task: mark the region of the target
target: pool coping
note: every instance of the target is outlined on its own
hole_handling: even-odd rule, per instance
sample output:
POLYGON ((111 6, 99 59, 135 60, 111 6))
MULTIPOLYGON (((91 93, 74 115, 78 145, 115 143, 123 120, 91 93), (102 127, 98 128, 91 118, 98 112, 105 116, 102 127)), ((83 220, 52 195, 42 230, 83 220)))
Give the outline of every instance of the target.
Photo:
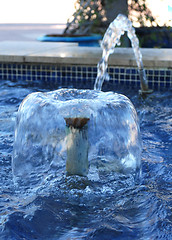
MULTIPOLYGON (((80 85, 84 85, 88 87, 93 86, 97 75, 97 63, 101 60, 102 54, 102 49, 99 47, 81 47, 76 44, 78 43, 67 43, 35 42, 10 41, 6 42, 0 42, 0 80, 10 80, 14 81, 18 80, 30 82, 43 82, 47 84, 56 84, 69 86, 74 84, 78 87, 80 85)), ((146 72, 149 88, 154 89, 172 89, 172 49, 141 49, 143 57, 143 64, 146 72)), ((113 54, 109 56, 108 65, 109 83, 111 88, 115 87, 115 84, 140 87, 140 79, 138 70, 133 50, 132 48, 116 48, 113 54)))
MULTIPOLYGON (((97 65, 97 64, 101 58, 102 53, 102 49, 99 47, 80 47, 75 43, 60 43, 34 42, 7 41, 3 42, 0 42, 0 63, 37 63, 67 65, 97 65)), ((143 59, 143 63, 145 68, 151 68, 172 69, 172 49, 150 49, 142 48, 141 50, 143 59)), ((137 66, 132 48, 116 48, 113 54, 109 58, 108 64, 113 67, 117 66, 122 67, 137 67, 137 66)))

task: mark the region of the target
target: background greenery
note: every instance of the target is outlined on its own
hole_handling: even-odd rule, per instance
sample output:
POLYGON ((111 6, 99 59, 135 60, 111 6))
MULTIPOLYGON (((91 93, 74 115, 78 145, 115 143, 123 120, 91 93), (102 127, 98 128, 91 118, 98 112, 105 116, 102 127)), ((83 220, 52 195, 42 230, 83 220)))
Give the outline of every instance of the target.
MULTIPOLYGON (((64 32, 66 34, 82 34, 86 35, 95 34, 100 34, 103 36, 110 23, 114 20, 116 16, 120 13, 127 15, 132 22, 135 21, 140 24, 140 28, 136 29, 136 32, 138 36, 142 47, 172 47, 171 34, 171 28, 167 27, 160 27, 153 16, 150 10, 146 4, 146 0, 77 0, 75 6, 75 11, 71 18, 68 19, 67 26, 64 32), (150 27, 146 27, 148 24, 150 27)), ((127 41, 121 41, 123 42, 122 46, 128 46, 127 41)))

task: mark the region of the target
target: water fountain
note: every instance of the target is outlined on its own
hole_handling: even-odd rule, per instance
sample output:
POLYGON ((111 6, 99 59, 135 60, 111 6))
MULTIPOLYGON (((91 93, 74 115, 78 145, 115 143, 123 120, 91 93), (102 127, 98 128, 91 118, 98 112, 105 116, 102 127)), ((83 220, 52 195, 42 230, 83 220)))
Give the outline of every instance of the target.
POLYGON ((104 168, 105 171, 116 171, 126 173, 139 171, 140 167, 141 142, 138 121, 136 112, 132 104, 128 98, 122 95, 111 92, 105 92, 90 90, 64 89, 60 89, 52 92, 44 93, 39 92, 31 94, 21 103, 17 116, 13 157, 13 167, 14 175, 26 178, 37 174, 34 180, 42 175, 37 173, 50 171, 54 168, 58 169, 66 164, 66 169, 69 175, 77 174, 85 177, 88 173, 88 165, 96 165, 98 169, 104 168))
POLYGON ((94 87, 95 90, 101 90, 104 80, 109 80, 109 77, 107 72, 108 62, 109 55, 113 53, 115 49, 116 45, 120 45, 120 40, 121 36, 125 33, 126 30, 129 39, 130 39, 132 47, 134 52, 139 74, 140 75, 141 87, 140 93, 143 94, 148 94, 153 92, 148 87, 148 85, 146 75, 142 60, 142 55, 139 46, 139 41, 135 33, 135 29, 132 27, 132 23, 131 22, 125 15, 121 14, 119 14, 115 20, 110 24, 104 36, 101 46, 103 50, 102 58, 98 65, 98 69, 97 76, 94 87))
POLYGON ((104 37, 102 45, 103 49, 103 56, 101 61, 98 65, 98 73, 94 88, 95 90, 62 89, 46 93, 33 93, 26 97, 20 106, 17 116, 13 157, 13 172, 16 179, 31 181, 41 181, 43 175, 53 169, 57 172, 59 168, 66 166, 66 172, 70 175, 76 175, 87 176, 89 172, 89 167, 96 167, 97 171, 112 171, 124 173, 135 173, 140 171, 141 145, 141 140, 137 115, 133 105, 128 98, 122 95, 111 92, 104 93, 100 91, 104 80, 107 76, 107 63, 109 54, 113 52, 115 47, 124 31, 127 31, 133 47, 140 73, 142 90, 144 93, 149 91, 146 80, 145 71, 143 70, 142 57, 139 48, 138 40, 135 35, 134 30, 130 21, 125 16, 120 14, 110 25, 104 37))
POLYGON ((124 92, 129 95, 137 110, 141 120, 142 136, 144 144, 142 155, 142 165, 143 171, 138 185, 133 176, 140 167, 141 142, 137 117, 135 110, 129 99, 124 96, 110 92, 104 93, 98 90, 89 90, 63 89, 52 92, 40 93, 45 91, 45 85, 39 85, 37 93, 32 93, 35 89, 35 85, 24 84, 19 81, 13 82, 6 80, 0 80, 1 91, 0 98, 0 164, 1 168, 0 175, 1 179, 0 184, 0 239, 120 239, 171 239, 172 214, 171 209, 171 193, 172 171, 171 165, 172 151, 172 127, 171 122, 172 110, 171 106, 172 98, 171 92, 167 90, 155 93, 144 101, 133 91, 129 92, 129 88, 123 88, 124 92), (13 161, 13 167, 14 179, 12 173, 11 161, 13 144, 14 142, 13 161), (15 135, 15 142, 13 132, 15 115, 17 114, 15 135), (20 106, 18 114, 17 109, 23 98, 24 100, 20 106), (16 186, 13 179, 20 183, 16 186))

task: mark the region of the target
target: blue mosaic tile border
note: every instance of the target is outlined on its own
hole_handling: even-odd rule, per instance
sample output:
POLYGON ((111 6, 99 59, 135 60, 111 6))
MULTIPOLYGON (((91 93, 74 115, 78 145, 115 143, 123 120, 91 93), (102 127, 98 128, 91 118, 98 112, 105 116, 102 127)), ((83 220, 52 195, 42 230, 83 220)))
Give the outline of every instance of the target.
MULTIPOLYGON (((31 81, 29 82, 37 81, 41 81, 49 83, 58 83, 59 85, 68 84, 72 82, 82 84, 91 83, 93 86, 97 75, 97 66, 77 66, 69 65, 71 66, 62 65, 62 66, 43 64, 10 63, 0 63, 0 80, 11 80, 16 81, 14 80, 31 81)), ((109 67, 108 71, 110 76, 110 83, 112 84, 131 85, 140 86, 140 81, 138 72, 136 68, 113 67, 109 67)), ((153 89, 170 88, 172 87, 172 69, 146 69, 146 73, 149 85, 149 87, 153 89)))

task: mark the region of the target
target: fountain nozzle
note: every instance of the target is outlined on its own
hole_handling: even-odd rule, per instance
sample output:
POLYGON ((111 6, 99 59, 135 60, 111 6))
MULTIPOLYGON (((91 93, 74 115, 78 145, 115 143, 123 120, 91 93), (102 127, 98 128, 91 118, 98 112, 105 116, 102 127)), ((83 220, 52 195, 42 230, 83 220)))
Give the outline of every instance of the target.
POLYGON ((144 68, 140 68, 142 69, 138 69, 139 75, 140 76, 141 88, 139 91, 140 94, 143 95, 150 94, 154 91, 151 89, 149 89, 147 80, 145 70, 144 68))
POLYGON ((67 144, 67 155, 66 168, 67 174, 72 175, 74 175, 87 176, 88 172, 88 151, 89 147, 88 138, 87 123, 89 120, 89 118, 81 117, 70 118, 72 117, 68 118, 65 118, 66 124, 67 144))

